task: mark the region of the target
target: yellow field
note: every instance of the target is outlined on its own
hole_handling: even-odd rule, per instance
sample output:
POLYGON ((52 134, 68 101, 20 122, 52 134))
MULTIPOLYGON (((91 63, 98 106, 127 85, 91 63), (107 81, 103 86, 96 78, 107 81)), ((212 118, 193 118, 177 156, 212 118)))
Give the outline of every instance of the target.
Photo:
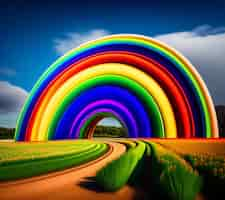
POLYGON ((225 156, 225 140, 221 140, 210 139, 212 140, 204 139, 158 139, 151 139, 151 141, 153 141, 162 145, 180 154, 208 154, 212 155, 225 156))

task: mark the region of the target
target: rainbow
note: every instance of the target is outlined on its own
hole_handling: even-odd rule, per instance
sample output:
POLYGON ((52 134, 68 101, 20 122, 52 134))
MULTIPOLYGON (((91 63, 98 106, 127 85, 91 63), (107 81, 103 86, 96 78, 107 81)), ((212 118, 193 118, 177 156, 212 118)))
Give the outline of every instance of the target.
POLYGON ((98 122, 103 118, 109 116, 117 118, 126 129, 128 137, 193 138, 191 137, 210 138, 214 138, 218 137, 218 132, 217 121, 213 103, 207 88, 199 74, 189 61, 174 49, 154 39, 138 35, 122 34, 118 34, 105 37, 85 43, 69 52, 55 61, 43 74, 32 89, 28 98, 19 116, 17 123, 15 140, 20 141, 37 141, 91 137, 98 122))

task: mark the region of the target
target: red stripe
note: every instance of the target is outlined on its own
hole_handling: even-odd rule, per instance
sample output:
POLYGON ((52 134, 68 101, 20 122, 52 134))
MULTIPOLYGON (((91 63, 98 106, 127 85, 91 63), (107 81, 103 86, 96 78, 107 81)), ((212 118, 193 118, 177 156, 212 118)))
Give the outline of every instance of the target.
POLYGON ((163 88, 165 93, 167 94, 174 111, 177 123, 178 129, 178 136, 188 138, 195 136, 195 127, 194 120, 192 112, 191 107, 185 94, 181 87, 174 76, 163 66, 151 59, 139 54, 123 51, 111 51, 97 54, 87 57, 71 65, 63 71, 56 76, 43 91, 35 105, 30 118, 26 132, 25 140, 30 140, 32 129, 37 111, 41 102, 42 102, 45 97, 50 98, 60 86, 72 76, 73 76, 77 73, 94 65, 113 62, 120 63, 124 63, 132 65, 151 75, 159 84, 163 88))

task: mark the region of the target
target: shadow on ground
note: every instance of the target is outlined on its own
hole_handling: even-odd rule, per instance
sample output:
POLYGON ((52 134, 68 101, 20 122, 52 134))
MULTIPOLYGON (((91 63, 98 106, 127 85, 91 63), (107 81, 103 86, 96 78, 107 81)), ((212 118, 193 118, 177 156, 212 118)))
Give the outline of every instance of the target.
MULTIPOLYGON (((121 191, 111 192, 104 191, 104 189, 99 186, 98 185, 96 181, 95 182, 95 177, 87 177, 79 183, 79 186, 88 190, 95 191, 93 192, 100 193, 111 193, 112 195, 117 193, 121 191)), ((145 200, 149 199, 148 195, 141 189, 136 187, 130 186, 128 187, 132 187, 135 191, 134 195, 132 199, 135 200, 145 200)))
POLYGON ((98 185, 95 180, 95 177, 86 177, 85 179, 80 182, 79 181, 79 186, 89 190, 97 192, 102 192, 100 193, 106 192, 99 186, 98 185))

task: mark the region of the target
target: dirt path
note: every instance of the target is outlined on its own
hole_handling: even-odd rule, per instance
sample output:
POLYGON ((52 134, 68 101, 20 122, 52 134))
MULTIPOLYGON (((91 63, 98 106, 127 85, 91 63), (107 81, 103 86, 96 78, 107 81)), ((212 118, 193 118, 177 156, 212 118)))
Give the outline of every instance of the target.
POLYGON ((124 199, 122 200, 136 199, 137 191, 127 186, 123 188, 117 192, 113 193, 109 193, 101 191, 96 185, 94 181, 91 177, 94 177, 97 171, 108 162, 114 159, 120 155, 125 151, 125 146, 118 143, 108 142, 112 147, 112 151, 105 156, 97 162, 93 162, 85 166, 64 171, 63 173, 55 173, 39 178, 31 178, 24 181, 18 181, 13 183, 7 184, 0 184, 0 199, 3 200, 58 200, 62 199, 69 200, 82 200, 88 199, 99 200, 124 199))

